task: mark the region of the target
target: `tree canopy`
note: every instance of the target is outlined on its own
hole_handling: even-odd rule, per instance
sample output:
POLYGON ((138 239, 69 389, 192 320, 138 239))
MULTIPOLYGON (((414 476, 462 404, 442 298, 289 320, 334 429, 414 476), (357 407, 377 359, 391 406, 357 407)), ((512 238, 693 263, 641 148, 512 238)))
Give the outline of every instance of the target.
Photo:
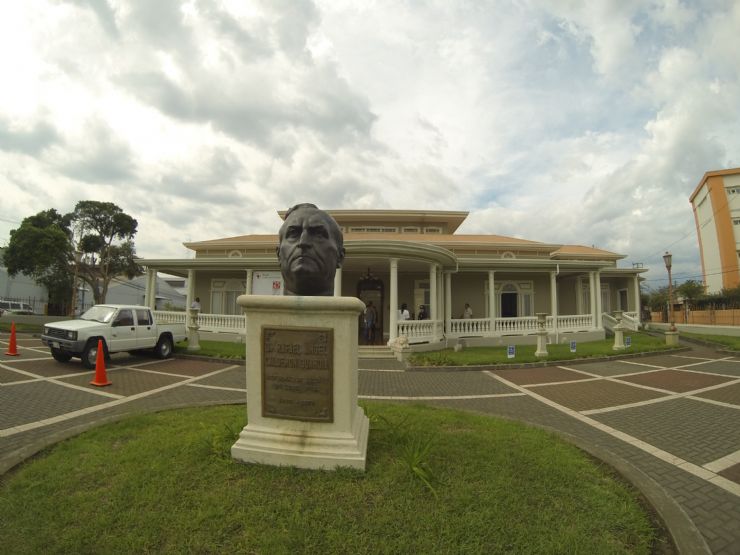
POLYGON ((114 203, 94 201, 79 201, 72 213, 61 215, 53 208, 23 219, 19 228, 11 231, 9 244, 4 256, 4 261, 10 275, 21 272, 29 275, 48 289, 51 297, 53 287, 61 282, 67 284, 70 290, 74 274, 91 287, 96 304, 105 302, 110 282, 117 276, 134 277, 142 272, 136 261, 133 239, 137 231, 138 222, 114 203))

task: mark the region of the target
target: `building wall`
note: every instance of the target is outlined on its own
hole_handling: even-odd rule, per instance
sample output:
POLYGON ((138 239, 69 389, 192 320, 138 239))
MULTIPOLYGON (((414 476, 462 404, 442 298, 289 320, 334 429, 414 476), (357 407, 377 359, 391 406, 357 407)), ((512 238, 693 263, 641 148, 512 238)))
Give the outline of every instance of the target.
POLYGON ((692 204, 694 211, 705 283, 710 294, 718 292, 723 288, 732 288, 740 285, 740 271, 737 252, 740 245, 740 173, 725 175, 713 175, 706 178, 692 197, 692 204), (736 187, 738 191, 729 191, 736 187))
POLYGON ((559 279, 557 283, 558 297, 558 313, 561 315, 573 315, 578 313, 577 304, 577 292, 578 278, 569 276, 568 278, 559 279))

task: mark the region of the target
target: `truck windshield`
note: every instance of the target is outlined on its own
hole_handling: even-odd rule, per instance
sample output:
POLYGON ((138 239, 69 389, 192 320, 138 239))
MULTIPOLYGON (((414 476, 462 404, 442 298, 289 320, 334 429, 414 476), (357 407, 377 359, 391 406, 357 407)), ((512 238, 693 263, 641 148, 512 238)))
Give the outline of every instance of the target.
POLYGON ((81 315, 80 319, 96 321, 106 323, 110 321, 115 312, 115 309, 111 307, 101 306, 94 306, 81 315))

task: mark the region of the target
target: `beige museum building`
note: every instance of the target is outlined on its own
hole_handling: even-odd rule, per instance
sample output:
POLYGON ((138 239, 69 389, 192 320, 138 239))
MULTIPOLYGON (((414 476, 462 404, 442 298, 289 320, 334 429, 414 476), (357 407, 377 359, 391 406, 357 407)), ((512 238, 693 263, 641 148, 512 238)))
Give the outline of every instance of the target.
MULTIPOLYGON (((623 311, 623 324, 632 329, 638 328, 640 311, 639 276, 646 269, 620 268, 617 262, 625 256, 586 246, 552 244, 495 235, 467 235, 455 233, 469 213, 458 211, 388 210, 328 210, 343 230, 346 253, 344 264, 335 277, 335 296, 355 296, 380 308, 377 344, 382 345, 400 336, 406 336, 411 344, 423 348, 453 343, 463 337, 468 344, 499 344, 534 343, 538 326, 536 313, 547 313, 545 324, 550 342, 604 338, 605 329, 615 323, 613 311, 623 311), (397 308, 406 303, 414 319, 401 322, 397 308), (473 308, 472 318, 462 318, 466 302, 473 308), (416 320, 421 305, 425 306, 428 319, 416 320)), ((148 270, 145 303, 153 308, 157 271, 188 278, 188 307, 196 296, 202 306, 197 320, 201 330, 245 333, 245 318, 235 300, 241 294, 282 295, 282 282, 276 252, 278 237, 274 235, 249 235, 185 243, 194 253, 194 259, 145 259, 138 262, 148 270)), ((157 311, 158 317, 172 321, 185 321, 185 313, 157 311)))

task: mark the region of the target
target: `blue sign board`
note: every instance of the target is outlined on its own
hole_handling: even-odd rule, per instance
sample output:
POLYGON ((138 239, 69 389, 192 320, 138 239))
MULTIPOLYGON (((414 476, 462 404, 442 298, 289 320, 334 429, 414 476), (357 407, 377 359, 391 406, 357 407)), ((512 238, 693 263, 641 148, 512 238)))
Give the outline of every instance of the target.
POLYGON ((570 342, 570 352, 575 353, 576 351, 576 342, 577 341, 573 340, 571 341, 570 342))
POLYGON ((626 338, 625 336, 625 347, 631 347, 631 336, 627 336, 626 338))
POLYGON ((507 349, 507 357, 510 359, 515 358, 515 347, 514 345, 510 345, 507 349))

